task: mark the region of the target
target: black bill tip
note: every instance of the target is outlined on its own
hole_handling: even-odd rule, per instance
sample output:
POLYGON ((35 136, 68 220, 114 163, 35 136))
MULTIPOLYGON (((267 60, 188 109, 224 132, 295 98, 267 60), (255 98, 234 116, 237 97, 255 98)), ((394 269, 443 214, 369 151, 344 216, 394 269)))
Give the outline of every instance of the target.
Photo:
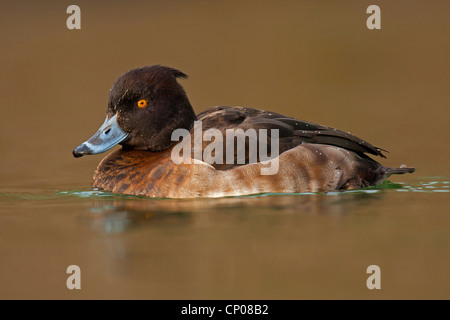
POLYGON ((79 158, 83 156, 88 154, 92 154, 92 150, 89 149, 84 143, 74 149, 72 153, 75 158, 79 158))

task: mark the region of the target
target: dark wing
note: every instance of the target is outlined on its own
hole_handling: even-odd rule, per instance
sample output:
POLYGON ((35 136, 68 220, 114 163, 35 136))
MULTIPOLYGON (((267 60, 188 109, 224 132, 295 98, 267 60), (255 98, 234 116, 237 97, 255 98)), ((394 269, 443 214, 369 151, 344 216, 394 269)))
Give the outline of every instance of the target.
MULTIPOLYGON (((286 151, 300 144, 305 143, 334 145, 360 154, 366 153, 378 156, 385 157, 381 151, 385 151, 349 133, 337 129, 303 121, 272 112, 243 107, 237 107, 219 106, 207 110, 197 115, 197 120, 202 122, 202 130, 205 131, 212 128, 217 129, 225 136, 226 129, 242 129, 244 132, 249 129, 255 129, 257 133, 261 129, 266 129, 268 134, 267 145, 267 150, 271 151, 270 133, 272 129, 278 129, 279 137, 279 153, 286 151)), ((245 163, 250 163, 252 153, 248 148, 248 137, 246 141, 245 163)), ((228 169, 236 165, 222 165, 212 164, 218 169, 228 169)), ((207 141, 203 145, 203 149, 211 142, 207 141)), ((225 140, 224 142, 224 163, 225 161, 225 140)), ((235 147, 235 157, 238 151, 235 147)))

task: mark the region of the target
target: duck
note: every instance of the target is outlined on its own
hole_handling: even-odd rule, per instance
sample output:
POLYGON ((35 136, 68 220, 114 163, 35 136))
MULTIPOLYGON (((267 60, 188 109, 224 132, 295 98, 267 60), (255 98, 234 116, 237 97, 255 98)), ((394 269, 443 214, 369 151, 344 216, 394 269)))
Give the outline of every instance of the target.
POLYGON ((385 167, 372 157, 385 158, 385 150, 375 146, 348 132, 283 115, 275 112, 240 106, 216 106, 196 114, 180 81, 189 77, 175 68, 159 65, 153 65, 133 69, 126 72, 114 82, 109 94, 105 120, 95 134, 72 151, 74 157, 101 154, 118 145, 122 146, 102 159, 94 172, 92 186, 110 193, 158 198, 209 198, 241 196, 260 194, 323 193, 335 191, 360 189, 380 184, 393 174, 414 173, 415 168, 403 166, 396 168, 385 167))

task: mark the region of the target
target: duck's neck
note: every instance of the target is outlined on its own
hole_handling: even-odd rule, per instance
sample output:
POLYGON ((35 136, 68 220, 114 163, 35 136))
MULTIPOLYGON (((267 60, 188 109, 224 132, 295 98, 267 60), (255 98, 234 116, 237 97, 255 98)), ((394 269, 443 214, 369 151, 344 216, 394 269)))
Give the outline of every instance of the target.
MULTIPOLYGON (((178 113, 174 114, 172 119, 169 120, 167 125, 161 130, 161 134, 159 135, 161 138, 161 143, 155 148, 150 148, 151 151, 162 151, 168 149, 178 142, 178 140, 172 141, 173 133, 177 130, 185 130, 190 131, 193 127, 197 117, 189 101, 186 99, 183 105, 178 108, 178 113)), ((174 139, 178 139, 180 135, 175 135, 174 139)))

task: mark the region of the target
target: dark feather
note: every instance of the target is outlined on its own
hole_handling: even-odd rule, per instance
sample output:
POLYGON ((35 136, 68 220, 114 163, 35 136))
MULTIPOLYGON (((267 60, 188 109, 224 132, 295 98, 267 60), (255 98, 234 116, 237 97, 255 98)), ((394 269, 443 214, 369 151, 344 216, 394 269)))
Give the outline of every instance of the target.
MULTIPOLYGON (((218 106, 207 110, 197 115, 198 121, 202 121, 202 127, 203 131, 213 128, 220 130, 225 135, 226 129, 242 129, 244 132, 249 129, 254 129, 258 132, 259 128, 268 130, 267 150, 271 151, 270 132, 271 129, 279 129, 279 154, 293 148, 300 144, 306 143, 331 145, 343 148, 361 155, 366 153, 378 156, 385 157, 381 151, 384 150, 374 146, 366 141, 346 132, 340 130, 285 116, 277 113, 243 107, 218 106)), ((228 165, 212 164, 217 169, 229 169, 236 165, 228 165)), ((246 149, 246 163, 250 163, 251 155, 248 148, 248 140, 247 138, 246 149)), ((206 142, 203 147, 210 143, 206 142)), ((237 151, 235 150, 235 158, 237 151)))

